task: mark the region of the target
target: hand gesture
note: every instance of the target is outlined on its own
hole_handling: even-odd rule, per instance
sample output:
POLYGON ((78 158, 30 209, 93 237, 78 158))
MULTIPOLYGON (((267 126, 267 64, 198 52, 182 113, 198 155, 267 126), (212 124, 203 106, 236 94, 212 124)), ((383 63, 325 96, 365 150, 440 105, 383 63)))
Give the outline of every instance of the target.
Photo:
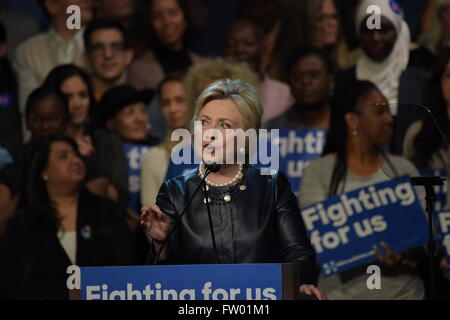
POLYGON ((86 156, 88 156, 96 151, 93 145, 91 137, 87 135, 84 135, 81 137, 74 138, 76 142, 81 155, 86 156))
POLYGON ((148 236, 150 236, 153 240, 161 242, 166 239, 171 229, 171 222, 168 216, 164 214, 156 204, 142 207, 141 212, 141 219, 140 224, 144 229, 148 236))
POLYGON ((318 300, 326 300, 327 298, 325 294, 325 293, 318 289, 315 285, 309 284, 304 284, 299 287, 300 292, 307 295, 312 296, 318 300))

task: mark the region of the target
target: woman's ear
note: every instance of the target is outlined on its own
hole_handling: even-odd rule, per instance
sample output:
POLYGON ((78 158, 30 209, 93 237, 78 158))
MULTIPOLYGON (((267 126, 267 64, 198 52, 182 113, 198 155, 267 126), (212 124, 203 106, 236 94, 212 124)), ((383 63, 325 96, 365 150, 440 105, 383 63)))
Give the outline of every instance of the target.
POLYGON ((344 117, 347 126, 350 130, 357 130, 359 127, 359 121, 357 115, 354 113, 352 113, 348 112, 350 113, 346 113, 344 117))

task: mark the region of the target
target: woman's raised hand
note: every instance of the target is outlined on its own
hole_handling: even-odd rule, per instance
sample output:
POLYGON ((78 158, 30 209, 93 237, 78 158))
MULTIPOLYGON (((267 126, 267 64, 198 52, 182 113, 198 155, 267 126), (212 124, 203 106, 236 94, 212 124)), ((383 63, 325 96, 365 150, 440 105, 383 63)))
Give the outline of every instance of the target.
POLYGON ((170 232, 171 226, 171 222, 168 216, 164 214, 156 204, 150 206, 146 206, 142 207, 141 212, 141 217, 140 224, 144 229, 148 236, 150 236, 154 240, 161 242, 165 240, 170 232))

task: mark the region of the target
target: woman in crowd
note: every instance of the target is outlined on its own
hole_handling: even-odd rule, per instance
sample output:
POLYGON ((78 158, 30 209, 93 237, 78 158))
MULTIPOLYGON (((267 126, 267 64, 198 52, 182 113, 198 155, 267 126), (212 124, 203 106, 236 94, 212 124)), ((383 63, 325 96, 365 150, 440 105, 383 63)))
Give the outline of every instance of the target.
POLYGON ((442 53, 442 51, 449 47, 450 41, 450 0, 428 0, 427 5, 422 20, 422 32, 419 37, 418 42, 428 48, 433 53, 438 55, 442 53))
POLYGON ((122 146, 127 158, 127 164, 128 168, 127 175, 129 191, 130 196, 126 207, 137 214, 131 215, 138 221, 138 217, 137 213, 140 211, 140 174, 142 158, 147 151, 151 146, 155 145, 155 141, 149 136, 150 122, 146 111, 146 107, 153 95, 150 90, 137 91, 132 86, 124 84, 112 88, 105 93, 100 102, 100 110, 101 114, 99 122, 99 126, 117 134, 122 140, 122 146))
POLYGON ((205 133, 194 148, 204 162, 217 162, 219 158, 233 160, 227 161, 216 171, 207 176, 206 181, 208 194, 205 198, 200 195, 194 197, 189 209, 170 239, 167 239, 174 219, 176 219, 200 182, 206 170, 204 163, 187 174, 165 181, 160 190, 156 204, 142 209, 141 223, 148 235, 152 240, 153 252, 161 249, 161 241, 170 240, 170 250, 165 249, 160 257, 167 264, 234 263, 292 262, 298 264, 300 280, 300 291, 322 299, 324 295, 314 286, 316 273, 315 256, 306 232, 295 197, 284 174, 276 172, 264 176, 256 166, 238 163, 239 157, 249 158, 249 148, 236 146, 236 139, 227 139, 225 134, 228 129, 261 129, 262 109, 255 88, 239 80, 225 80, 215 82, 206 88, 197 99, 194 117, 194 121, 201 121, 202 130, 217 129, 214 133, 205 133), (207 223, 207 206, 210 207, 213 227, 217 241, 216 257, 213 243, 207 223), (222 134, 223 140, 219 138, 217 130, 222 134))
POLYGON ((179 141, 171 141, 171 135, 174 130, 183 128, 187 128, 192 116, 191 112, 187 105, 187 98, 183 83, 184 75, 180 73, 175 73, 165 77, 161 83, 158 90, 158 97, 161 111, 165 121, 169 128, 169 132, 164 142, 148 150, 143 159, 141 171, 141 204, 148 205, 155 203, 158 192, 165 179, 169 165, 171 153, 173 148, 179 141))
POLYGON ((165 75, 177 71, 181 71, 186 72, 190 66, 202 60, 200 56, 189 50, 189 45, 192 35, 193 22, 187 6, 187 1, 181 0, 148 0, 148 12, 150 19, 150 23, 154 36, 154 42, 153 49, 146 52, 131 65, 129 71, 129 79, 131 84, 138 89, 156 89, 165 75))
POLYGON ((410 48, 411 39, 409 28, 403 18, 403 12, 396 1, 384 0, 363 0, 356 13, 356 30, 363 53, 357 61, 356 66, 336 76, 337 87, 342 84, 356 80, 367 80, 377 85, 390 104, 391 112, 395 119, 394 136, 390 145, 390 151, 395 154, 402 154, 403 142, 407 129, 419 116, 419 108, 413 104, 422 104, 427 76, 426 72, 422 70, 409 65, 411 63, 410 48), (367 13, 367 8, 371 5, 377 5, 380 9, 380 23, 379 27, 371 25, 373 17, 367 13))
POLYGON ((66 268, 70 265, 87 266, 112 266, 137 264, 141 262, 137 253, 135 240, 126 223, 123 211, 110 200, 92 194, 84 187, 85 167, 74 141, 70 138, 59 136, 52 136, 38 141, 33 155, 29 173, 26 194, 20 209, 10 222, 0 241, 0 255, 5 258, 0 259, 0 296, 4 298, 19 299, 68 299, 66 268))
POLYGON ((335 63, 338 70, 345 70, 351 67, 355 64, 358 53, 357 51, 351 52, 348 47, 343 32, 343 28, 340 16, 335 4, 334 0, 315 0, 311 1, 306 1, 306 19, 307 29, 311 31, 307 33, 309 37, 308 42, 311 45, 327 50, 335 63))
MULTIPOLYGON (((393 132, 393 119, 386 99, 377 87, 368 81, 357 81, 341 87, 336 93, 331 105, 331 113, 330 126, 322 157, 311 162, 305 170, 299 194, 299 201, 302 208, 325 200, 330 197, 338 195, 360 188, 405 175, 417 175, 417 171, 413 164, 403 158, 386 154, 382 151, 382 147, 389 143, 393 132)), ((366 285, 367 276, 366 272, 367 266, 357 267, 333 276, 319 278, 319 284, 331 299, 424 299, 424 285, 417 271, 420 249, 395 254, 391 254, 385 257, 378 255, 383 273, 381 290, 369 290, 366 285)))
POLYGON ((62 92, 67 97, 70 115, 69 122, 66 134, 75 140, 82 156, 86 163, 96 175, 102 175, 104 178, 105 195, 121 204, 125 204, 128 196, 127 171, 127 164, 121 140, 117 135, 108 131, 96 128, 96 122, 95 118, 97 109, 89 76, 84 70, 72 64, 58 66, 52 70, 48 75, 43 85, 62 92))
POLYGON ((403 153, 405 157, 411 160, 419 169, 423 168, 436 169, 446 169, 448 164, 447 155, 449 146, 447 145, 450 135, 450 51, 448 48, 439 59, 435 67, 426 96, 426 102, 425 107, 429 108, 432 113, 432 115, 424 111, 421 119, 410 126, 405 136, 403 153), (442 129, 442 134, 439 132, 438 126, 442 129), (433 115, 438 125, 434 121, 433 115))
POLYGON ((294 102, 289 86, 285 83, 271 78, 268 74, 261 69, 261 65, 263 56, 263 36, 262 32, 257 25, 253 21, 246 19, 241 19, 233 22, 228 29, 225 39, 224 56, 232 59, 237 62, 243 62, 248 64, 251 68, 259 77, 259 86, 261 94, 261 100, 264 110, 263 122, 266 122, 280 115, 288 109, 294 102))
POLYGON ((43 137, 55 134, 64 134, 68 124, 69 114, 66 97, 59 92, 45 87, 41 87, 34 90, 29 96, 26 103, 25 114, 27 128, 31 133, 31 141, 19 146, 17 159, 12 162, 5 165, 0 171, 0 230, 2 228, 11 215, 15 210, 21 195, 24 191, 26 184, 26 171, 30 164, 33 144, 30 142, 36 138, 43 137))

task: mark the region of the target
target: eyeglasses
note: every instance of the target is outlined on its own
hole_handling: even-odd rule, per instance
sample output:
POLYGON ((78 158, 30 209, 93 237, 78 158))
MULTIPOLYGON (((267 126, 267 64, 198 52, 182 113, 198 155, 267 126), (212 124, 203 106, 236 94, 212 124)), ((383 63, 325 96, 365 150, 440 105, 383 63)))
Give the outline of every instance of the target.
POLYGON ((123 42, 102 43, 98 42, 100 43, 94 43, 89 46, 88 51, 94 55, 98 55, 103 53, 107 51, 109 51, 115 54, 120 53, 125 50, 125 46, 123 42))

